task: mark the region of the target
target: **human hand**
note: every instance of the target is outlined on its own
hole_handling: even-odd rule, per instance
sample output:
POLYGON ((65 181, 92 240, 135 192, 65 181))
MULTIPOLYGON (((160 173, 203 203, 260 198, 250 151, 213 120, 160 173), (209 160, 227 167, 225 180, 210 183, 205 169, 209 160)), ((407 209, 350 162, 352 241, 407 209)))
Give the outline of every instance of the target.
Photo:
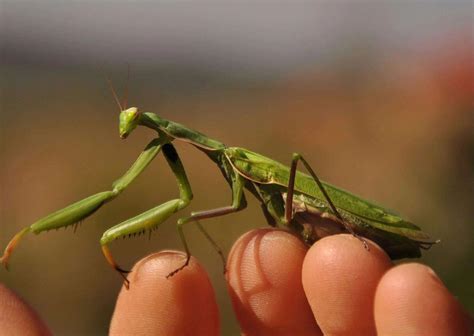
MULTIPOLYGON (((472 335, 472 321, 430 268, 414 263, 393 266, 385 253, 375 243, 370 243, 370 252, 366 251, 360 241, 349 235, 334 235, 321 240, 309 249, 296 237, 285 231, 270 229, 261 229, 248 232, 236 242, 229 256, 226 275, 230 296, 243 333, 249 335, 371 335, 472 335)), ((195 258, 191 259, 190 265, 169 279, 165 276, 182 264, 184 257, 182 253, 168 251, 150 255, 137 263, 129 277, 131 284, 130 290, 121 289, 110 327, 110 335, 219 335, 219 315, 214 293, 206 272, 195 258)), ((0 285, 0 330, 9 334, 48 334, 48 330, 34 312, 8 289, 0 285)))

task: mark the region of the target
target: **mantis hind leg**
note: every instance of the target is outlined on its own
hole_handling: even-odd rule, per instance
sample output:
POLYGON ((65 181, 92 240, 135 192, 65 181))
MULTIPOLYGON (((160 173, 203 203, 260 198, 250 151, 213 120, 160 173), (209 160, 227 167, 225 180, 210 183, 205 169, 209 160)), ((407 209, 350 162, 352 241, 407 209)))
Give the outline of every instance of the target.
POLYGON ((324 186, 312 168, 302 155, 294 152, 291 164, 287 196, 285 206, 285 220, 289 223, 293 216, 293 198, 297 165, 299 161, 301 161, 312 177, 318 186, 329 206, 333 213, 340 221, 344 226, 347 231, 357 238, 363 243, 366 250, 369 250, 368 242, 355 232, 354 231, 351 226, 347 224, 333 203, 324 187, 324 186))

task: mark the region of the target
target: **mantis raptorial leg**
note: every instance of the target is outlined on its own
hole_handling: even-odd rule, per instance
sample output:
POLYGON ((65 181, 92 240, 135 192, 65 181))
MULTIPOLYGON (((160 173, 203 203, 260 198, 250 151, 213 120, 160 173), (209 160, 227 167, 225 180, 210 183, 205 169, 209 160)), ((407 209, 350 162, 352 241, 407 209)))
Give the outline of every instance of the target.
POLYGON ((46 231, 72 225, 90 216, 106 203, 118 196, 148 165, 156 156, 161 149, 163 142, 167 139, 156 138, 149 143, 126 173, 112 184, 112 190, 98 193, 72 204, 41 219, 17 233, 7 246, 3 255, 0 259, 1 263, 7 268, 9 259, 14 249, 24 235, 30 232, 37 234, 46 231))
MULTIPOLYGON (((128 272, 119 267, 113 258, 108 247, 109 243, 118 238, 154 229, 173 214, 189 205, 193 197, 192 191, 183 166, 181 161, 174 147, 171 143, 167 143, 162 146, 163 153, 169 165, 177 180, 180 195, 179 198, 168 201, 160 205, 134 217, 116 225, 104 232, 100 242, 103 253, 109 264, 124 278, 126 287, 128 287, 128 281, 125 275, 128 272)), ((186 247, 188 245, 184 242, 186 247)))
MULTIPOLYGON (((124 279, 126 287, 128 287, 128 281, 125 274, 130 272, 119 267, 113 258, 111 253, 107 245, 114 240, 118 238, 142 232, 146 230, 151 230, 157 227, 168 218, 172 215, 188 206, 193 197, 192 190, 183 165, 175 148, 171 143, 167 143, 162 146, 162 150, 170 168, 174 174, 176 178, 180 194, 179 198, 168 201, 156 207, 112 227, 105 232, 100 241, 103 253, 108 262, 124 279)), ((190 257, 190 253, 187 242, 181 227, 182 223, 178 221, 177 227, 184 247, 186 252, 186 263, 181 267, 170 273, 168 277, 176 273, 188 265, 190 257)), ((198 228, 217 250, 219 254, 223 257, 223 253, 219 247, 199 222, 197 222, 198 228)))

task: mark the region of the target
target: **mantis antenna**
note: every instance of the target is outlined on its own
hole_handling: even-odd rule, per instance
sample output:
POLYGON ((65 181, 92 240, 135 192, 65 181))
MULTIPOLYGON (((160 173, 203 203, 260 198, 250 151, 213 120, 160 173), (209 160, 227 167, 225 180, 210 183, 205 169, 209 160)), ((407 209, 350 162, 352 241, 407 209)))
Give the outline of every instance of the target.
POLYGON ((123 104, 123 109, 127 109, 128 105, 128 96, 129 88, 130 70, 130 65, 131 64, 127 63, 127 77, 125 91, 124 99, 123 104))
POLYGON ((106 75, 106 79, 108 83, 110 89, 113 95, 118 106, 120 111, 124 110, 123 109, 120 103, 120 101, 118 97, 111 81, 109 77, 107 76, 106 75))

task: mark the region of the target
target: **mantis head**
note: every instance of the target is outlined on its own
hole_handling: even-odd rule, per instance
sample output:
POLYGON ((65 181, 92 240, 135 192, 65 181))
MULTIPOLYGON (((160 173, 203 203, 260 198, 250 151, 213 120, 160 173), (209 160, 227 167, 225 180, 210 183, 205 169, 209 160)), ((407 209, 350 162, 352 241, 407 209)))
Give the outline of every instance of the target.
MULTIPOLYGON (((106 77, 108 83, 111 91, 114 97, 120 112, 119 119, 119 130, 120 138, 124 139, 136 128, 139 123, 139 119, 140 114, 137 107, 133 107, 127 108, 128 94, 128 84, 125 92, 125 97, 122 104, 117 94, 109 77, 106 77)), ((130 74, 130 67, 128 66, 127 82, 130 74)))
POLYGON ((120 112, 119 121, 119 130, 120 138, 125 139, 137 126, 139 122, 139 114, 138 108, 134 107, 130 107, 120 112))

